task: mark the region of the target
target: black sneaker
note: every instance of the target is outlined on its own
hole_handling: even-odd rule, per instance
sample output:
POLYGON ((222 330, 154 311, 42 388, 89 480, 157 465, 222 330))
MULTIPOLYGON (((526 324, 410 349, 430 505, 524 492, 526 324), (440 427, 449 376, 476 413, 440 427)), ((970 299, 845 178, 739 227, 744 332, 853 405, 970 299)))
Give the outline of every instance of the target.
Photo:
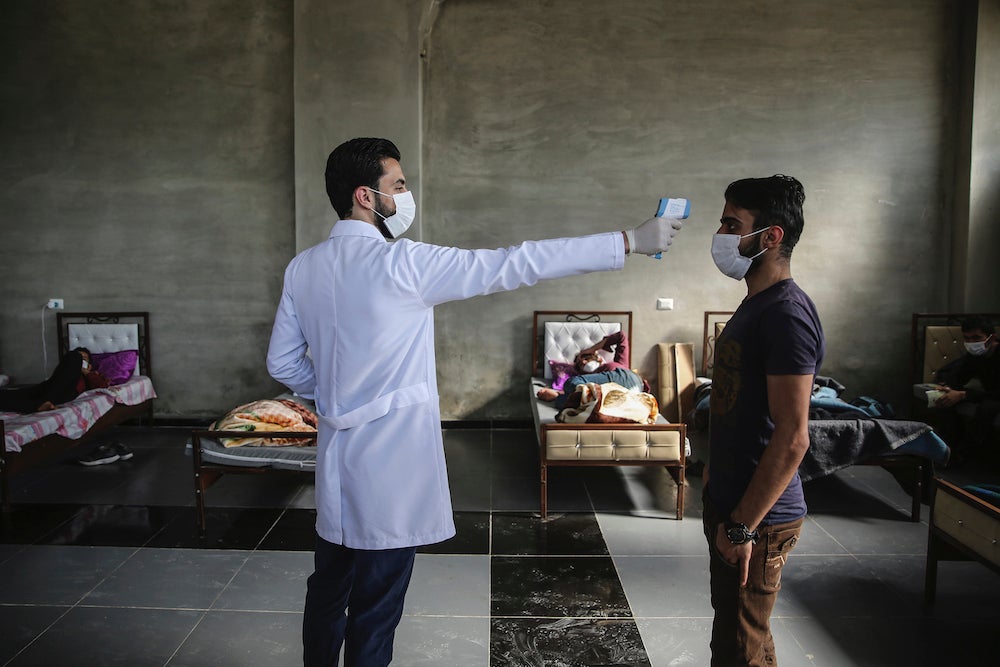
MULTIPOLYGON (((112 463, 118 461, 121 457, 110 444, 101 444, 79 459, 79 463, 86 466, 94 466, 112 463)), ((129 456, 132 456, 130 451, 129 456)))
POLYGON ((124 461, 133 458, 133 452, 124 444, 119 441, 116 441, 111 444, 113 450, 118 456, 118 460, 124 461))

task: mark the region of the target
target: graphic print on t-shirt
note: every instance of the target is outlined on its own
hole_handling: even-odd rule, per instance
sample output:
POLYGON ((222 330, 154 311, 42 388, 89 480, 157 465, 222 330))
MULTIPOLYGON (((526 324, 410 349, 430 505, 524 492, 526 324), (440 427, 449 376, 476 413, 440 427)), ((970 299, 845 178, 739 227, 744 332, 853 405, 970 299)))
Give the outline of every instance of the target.
POLYGON ((742 363, 742 347, 739 341, 723 338, 717 340, 715 366, 713 373, 713 377, 711 397, 711 411, 714 417, 723 417, 729 414, 735 405, 741 387, 740 374, 742 363))

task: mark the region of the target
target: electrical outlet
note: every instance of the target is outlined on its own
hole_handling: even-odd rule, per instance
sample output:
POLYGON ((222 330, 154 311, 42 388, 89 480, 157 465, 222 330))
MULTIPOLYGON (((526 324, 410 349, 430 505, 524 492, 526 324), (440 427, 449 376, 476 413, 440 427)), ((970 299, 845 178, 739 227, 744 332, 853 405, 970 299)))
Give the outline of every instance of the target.
POLYGON ((64 300, 60 298, 50 298, 47 304, 47 308, 52 309, 60 310, 64 309, 64 300))

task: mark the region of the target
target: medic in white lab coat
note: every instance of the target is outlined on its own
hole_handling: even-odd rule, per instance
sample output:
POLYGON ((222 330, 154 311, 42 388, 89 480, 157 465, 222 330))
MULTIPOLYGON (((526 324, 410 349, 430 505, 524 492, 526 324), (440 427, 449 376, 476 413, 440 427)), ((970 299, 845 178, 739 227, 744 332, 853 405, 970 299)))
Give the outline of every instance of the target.
POLYGON ((328 239, 296 256, 288 265, 268 351, 267 366, 271 376, 298 394, 315 398, 319 424, 316 481, 317 533, 326 541, 355 549, 375 550, 424 545, 446 540, 455 534, 443 444, 436 377, 433 308, 438 304, 535 284, 540 280, 623 268, 627 251, 651 255, 668 249, 682 222, 656 217, 635 229, 580 237, 527 242, 506 249, 470 250, 439 246, 397 238, 412 222, 415 209, 398 160, 385 158, 377 189, 364 186, 354 189, 351 218, 337 221, 328 239))

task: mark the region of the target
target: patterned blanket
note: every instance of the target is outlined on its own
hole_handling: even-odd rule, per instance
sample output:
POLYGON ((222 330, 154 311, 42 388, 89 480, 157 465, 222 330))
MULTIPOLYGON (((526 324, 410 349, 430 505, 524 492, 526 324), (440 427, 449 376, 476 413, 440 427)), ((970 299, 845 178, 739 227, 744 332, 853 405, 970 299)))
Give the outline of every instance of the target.
POLYGON ((557 416, 557 421, 567 423, 626 423, 655 424, 659 410, 656 398, 647 392, 631 391, 615 383, 610 382, 601 384, 589 383, 578 385, 567 400, 566 407, 557 416))
MULTIPOLYGON (((264 399, 238 406, 210 426, 210 430, 227 431, 242 431, 258 433, 277 432, 291 432, 316 433, 317 419, 316 415, 305 407, 291 400, 281 399, 264 399)), ((305 446, 315 444, 315 438, 273 437, 260 436, 243 438, 219 438, 226 448, 244 446, 305 446)))
POLYGON ((69 439, 79 439, 96 422, 116 404, 137 405, 157 396, 150 380, 147 376, 136 376, 119 385, 85 391, 72 401, 48 411, 26 414, 0 412, 0 418, 4 423, 5 448, 6 452, 18 452, 29 443, 54 433, 69 439))

